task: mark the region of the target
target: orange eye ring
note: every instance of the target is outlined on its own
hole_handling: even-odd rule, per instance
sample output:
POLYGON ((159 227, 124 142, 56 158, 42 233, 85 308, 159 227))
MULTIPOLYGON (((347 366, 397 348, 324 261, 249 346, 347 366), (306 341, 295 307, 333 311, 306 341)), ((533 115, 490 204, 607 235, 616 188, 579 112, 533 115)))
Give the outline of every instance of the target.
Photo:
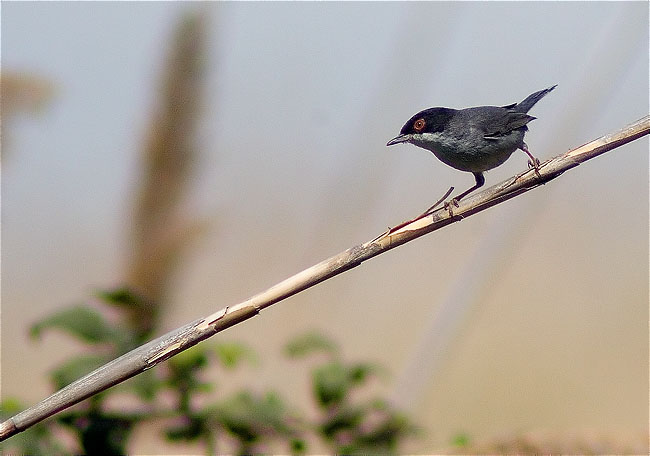
POLYGON ((426 123, 424 119, 422 118, 416 120, 413 127, 415 131, 419 133, 420 132, 425 128, 426 123))

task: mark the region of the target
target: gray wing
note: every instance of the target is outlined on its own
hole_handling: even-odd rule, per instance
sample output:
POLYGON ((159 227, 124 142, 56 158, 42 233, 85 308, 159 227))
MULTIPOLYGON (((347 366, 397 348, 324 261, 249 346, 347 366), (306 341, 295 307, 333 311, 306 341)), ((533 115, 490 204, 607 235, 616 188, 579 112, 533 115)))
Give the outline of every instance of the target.
POLYGON ((511 109, 497 108, 480 121, 480 127, 484 132, 484 139, 496 139, 503 136, 507 136, 514 131, 519 130, 527 131, 526 124, 536 118, 522 112, 518 112, 511 109))

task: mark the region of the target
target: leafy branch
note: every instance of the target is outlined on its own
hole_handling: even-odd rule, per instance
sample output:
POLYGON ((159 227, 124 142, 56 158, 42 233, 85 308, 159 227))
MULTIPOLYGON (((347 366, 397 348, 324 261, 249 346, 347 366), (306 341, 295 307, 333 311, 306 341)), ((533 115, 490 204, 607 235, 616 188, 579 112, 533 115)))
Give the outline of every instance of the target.
MULTIPOLYGON (((311 396, 317 412, 308 417, 273 391, 257 393, 243 388, 225 397, 213 397, 216 388, 208 369, 217 365, 223 375, 246 362, 256 366, 257 358, 249 348, 239 343, 227 342, 201 344, 174 357, 161 369, 147 372, 106 392, 94 396, 84 404, 58 414, 54 420, 39 423, 5 444, 3 450, 25 454, 128 454, 129 438, 137 426, 147 423, 161 429, 159 435, 172 443, 196 444, 202 446, 207 454, 231 453, 244 454, 270 453, 270 448, 282 448, 296 455, 305 454, 311 442, 319 441, 333 453, 396 453, 399 444, 406 438, 415 434, 416 429, 407 417, 392 408, 383 398, 359 400, 356 393, 376 377, 382 377, 383 369, 373 363, 344 361, 338 348, 333 342, 318 334, 308 333, 291 340, 285 349, 285 355, 296 361, 317 354, 318 362, 311 371, 311 396), (78 448, 68 448, 56 438, 62 429, 76 435, 78 448), (121 397, 120 404, 128 397, 128 407, 106 404, 108 395, 121 397)), ((51 373, 52 380, 59 387, 78 372, 102 359, 101 353, 109 346, 117 346, 123 337, 115 334, 130 332, 118 323, 110 322, 99 313, 86 307, 75 306, 57 313, 33 326, 32 334, 39 335, 47 331, 62 331, 90 346, 93 356, 81 355, 60 365, 51 373), (74 313, 82 313, 88 326, 79 325, 74 313)), ((2 401, 3 414, 18 411, 20 403, 12 399, 2 401)), ((105 293, 104 304, 110 306, 108 301, 105 293)))

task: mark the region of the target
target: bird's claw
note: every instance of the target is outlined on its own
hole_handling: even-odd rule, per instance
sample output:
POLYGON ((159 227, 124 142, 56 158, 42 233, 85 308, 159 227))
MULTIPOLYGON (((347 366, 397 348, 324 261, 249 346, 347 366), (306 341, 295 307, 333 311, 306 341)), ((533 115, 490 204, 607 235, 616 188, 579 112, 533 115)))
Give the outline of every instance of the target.
POLYGON ((453 210, 453 206, 458 207, 459 207, 459 203, 457 199, 455 198, 454 198, 444 203, 444 207, 448 212, 450 217, 454 217, 453 210))
POLYGON ((541 163, 539 159, 535 158, 535 160, 534 161, 529 159, 528 162, 528 167, 537 169, 540 165, 541 163))
POLYGON ((528 163, 528 168, 530 169, 534 169, 536 176, 541 179, 541 175, 539 171, 541 163, 539 159, 535 158, 533 162, 533 160, 529 160, 528 163))

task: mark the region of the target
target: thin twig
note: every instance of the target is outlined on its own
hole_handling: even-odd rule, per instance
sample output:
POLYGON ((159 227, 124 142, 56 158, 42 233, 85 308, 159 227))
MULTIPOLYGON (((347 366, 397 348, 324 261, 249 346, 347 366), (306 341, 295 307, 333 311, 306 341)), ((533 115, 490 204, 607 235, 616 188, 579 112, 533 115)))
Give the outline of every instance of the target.
POLYGON ((377 255, 528 191, 553 179, 581 163, 650 133, 650 116, 647 116, 614 133, 607 135, 542 163, 538 175, 532 169, 482 191, 460 202, 452 215, 444 208, 385 233, 371 241, 353 247, 307 269, 289 278, 235 306, 229 306, 204 318, 195 321, 168 333, 110 362, 48 397, 36 405, 20 413, 0 424, 0 441, 13 435, 76 403, 140 373, 212 336, 221 331, 256 315, 262 310, 276 303, 356 266, 377 255))

